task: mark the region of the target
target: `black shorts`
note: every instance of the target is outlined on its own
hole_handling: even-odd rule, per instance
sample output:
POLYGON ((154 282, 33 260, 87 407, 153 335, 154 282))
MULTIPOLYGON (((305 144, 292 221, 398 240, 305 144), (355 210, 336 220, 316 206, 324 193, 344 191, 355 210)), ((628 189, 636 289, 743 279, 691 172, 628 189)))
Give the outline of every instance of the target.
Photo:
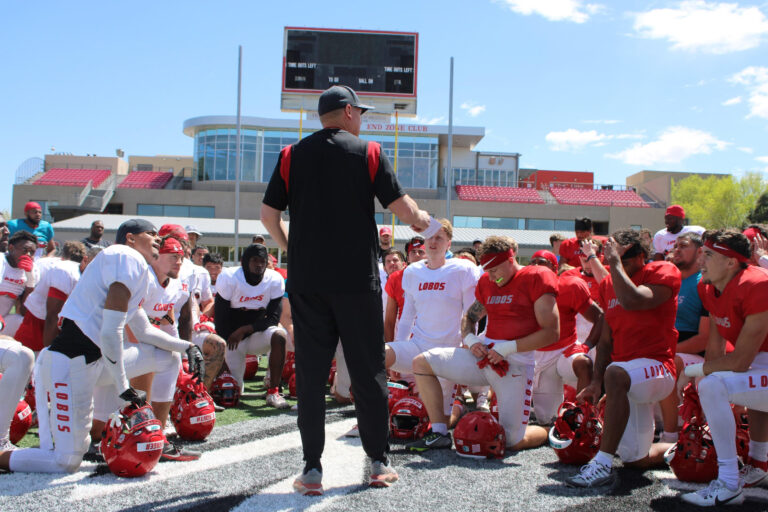
POLYGON ((99 348, 91 339, 87 337, 75 323, 69 319, 63 317, 61 331, 57 337, 51 343, 49 350, 63 354, 71 359, 80 356, 84 356, 86 365, 96 361, 102 356, 99 348))

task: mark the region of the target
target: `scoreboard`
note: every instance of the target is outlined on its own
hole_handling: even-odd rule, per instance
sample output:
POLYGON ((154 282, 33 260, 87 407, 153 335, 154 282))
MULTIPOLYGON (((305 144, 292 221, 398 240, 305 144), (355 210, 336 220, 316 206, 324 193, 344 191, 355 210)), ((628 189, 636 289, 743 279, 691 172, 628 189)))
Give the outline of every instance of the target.
POLYGON ((296 110, 296 105, 300 100, 303 108, 315 108, 318 94, 334 85, 348 85, 380 110, 390 112, 397 110, 406 114, 415 114, 417 85, 418 33, 330 29, 319 29, 286 27, 284 37, 282 104, 283 110, 296 110))

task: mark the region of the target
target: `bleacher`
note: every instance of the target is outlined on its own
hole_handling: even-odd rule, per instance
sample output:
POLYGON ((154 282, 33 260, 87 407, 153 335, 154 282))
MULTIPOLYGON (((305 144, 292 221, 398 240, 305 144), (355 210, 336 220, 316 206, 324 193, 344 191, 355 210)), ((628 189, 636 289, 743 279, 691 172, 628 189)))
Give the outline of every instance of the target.
POLYGON ((118 188, 145 189, 163 189, 173 177, 173 173, 164 171, 135 171, 128 174, 126 178, 118 185, 118 188))
POLYGON ((581 188, 559 187, 551 186, 549 191, 558 203, 568 205, 596 206, 607 207, 626 207, 649 208, 652 207, 635 192, 631 190, 617 190, 601 189, 581 188))
POLYGON ((534 188, 501 187, 472 185, 456 185, 456 191, 459 199, 467 201, 505 202, 538 204, 546 203, 534 188))
POLYGON ((37 185, 83 187, 87 186, 91 180, 93 183, 93 188, 97 187, 110 177, 111 171, 107 169, 77 169, 51 168, 32 184, 37 185))

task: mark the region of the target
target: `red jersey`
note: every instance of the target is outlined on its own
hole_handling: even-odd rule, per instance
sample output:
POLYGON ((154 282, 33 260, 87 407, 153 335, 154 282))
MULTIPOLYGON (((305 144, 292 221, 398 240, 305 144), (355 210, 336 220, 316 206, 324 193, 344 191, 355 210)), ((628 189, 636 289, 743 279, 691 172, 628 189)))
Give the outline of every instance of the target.
POLYGON ((404 292, 402 287, 403 273, 405 269, 402 269, 394 272, 388 277, 385 286, 385 291, 387 295, 396 301, 397 307, 397 318, 399 319, 402 313, 404 304, 404 292))
POLYGON ((612 275, 607 276, 600 284, 600 303, 605 312, 605 319, 612 331, 613 343, 612 361, 619 362, 642 358, 654 359, 663 363, 672 374, 676 375, 674 362, 678 333, 674 327, 677 309, 677 297, 681 284, 681 272, 670 262, 659 261, 646 264, 631 277, 631 281, 637 286, 644 285, 658 285, 670 288, 673 293, 669 299, 655 308, 647 310, 627 311, 620 305, 613 288, 612 275))
MULTIPOLYGON (((559 249, 559 254, 561 257, 559 263, 566 263, 571 266, 578 268, 581 268, 581 262, 579 256, 583 254, 580 247, 580 241, 576 238, 570 238, 562 242, 559 249)), ((600 236, 592 236, 591 239, 604 242, 607 238, 600 236)), ((600 258, 602 262, 602 257, 600 257, 600 258)))
POLYGON ((540 266, 526 266, 516 272, 512 279, 501 288, 489 279, 488 273, 483 274, 478 282, 475 292, 476 299, 485 307, 487 314, 487 325, 486 336, 493 340, 516 340, 540 330, 534 311, 534 304, 542 295, 547 294, 557 295, 557 276, 550 270, 540 266))
POLYGON ((551 351, 566 347, 577 341, 576 319, 576 315, 586 310, 593 302, 588 288, 584 280, 577 276, 562 274, 558 281, 558 287, 557 304, 559 313, 560 329, 560 337, 558 341, 552 344, 537 350, 546 351, 551 351))
MULTIPOLYGON (((717 325, 718 333, 725 339, 735 344, 747 316, 761 312, 768 311, 768 275, 760 268, 753 266, 749 266, 731 279, 727 284, 723 292, 718 295, 714 286, 700 281, 698 285, 698 292, 703 305, 717 325)), ((760 347, 760 352, 768 352, 768 336, 760 347)))
POLYGON ((578 277, 584 281, 590 293, 591 298, 595 302, 599 302, 600 291, 599 290, 599 284, 594 276, 585 274, 581 268, 573 268, 575 269, 570 269, 562 273, 560 277, 569 276, 573 276, 578 277))

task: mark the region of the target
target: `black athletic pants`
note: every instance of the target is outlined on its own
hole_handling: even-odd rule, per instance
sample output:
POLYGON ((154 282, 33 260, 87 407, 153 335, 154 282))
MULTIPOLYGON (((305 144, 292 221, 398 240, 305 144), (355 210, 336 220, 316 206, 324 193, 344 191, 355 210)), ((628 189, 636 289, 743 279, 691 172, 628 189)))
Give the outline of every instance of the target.
POLYGON ((320 462, 325 440, 325 391, 333 357, 340 338, 351 379, 351 386, 363 448, 370 459, 384 461, 388 450, 388 411, 381 292, 371 291, 339 294, 289 294, 294 326, 295 363, 298 404, 298 425, 301 435, 305 460, 310 467, 320 462))

